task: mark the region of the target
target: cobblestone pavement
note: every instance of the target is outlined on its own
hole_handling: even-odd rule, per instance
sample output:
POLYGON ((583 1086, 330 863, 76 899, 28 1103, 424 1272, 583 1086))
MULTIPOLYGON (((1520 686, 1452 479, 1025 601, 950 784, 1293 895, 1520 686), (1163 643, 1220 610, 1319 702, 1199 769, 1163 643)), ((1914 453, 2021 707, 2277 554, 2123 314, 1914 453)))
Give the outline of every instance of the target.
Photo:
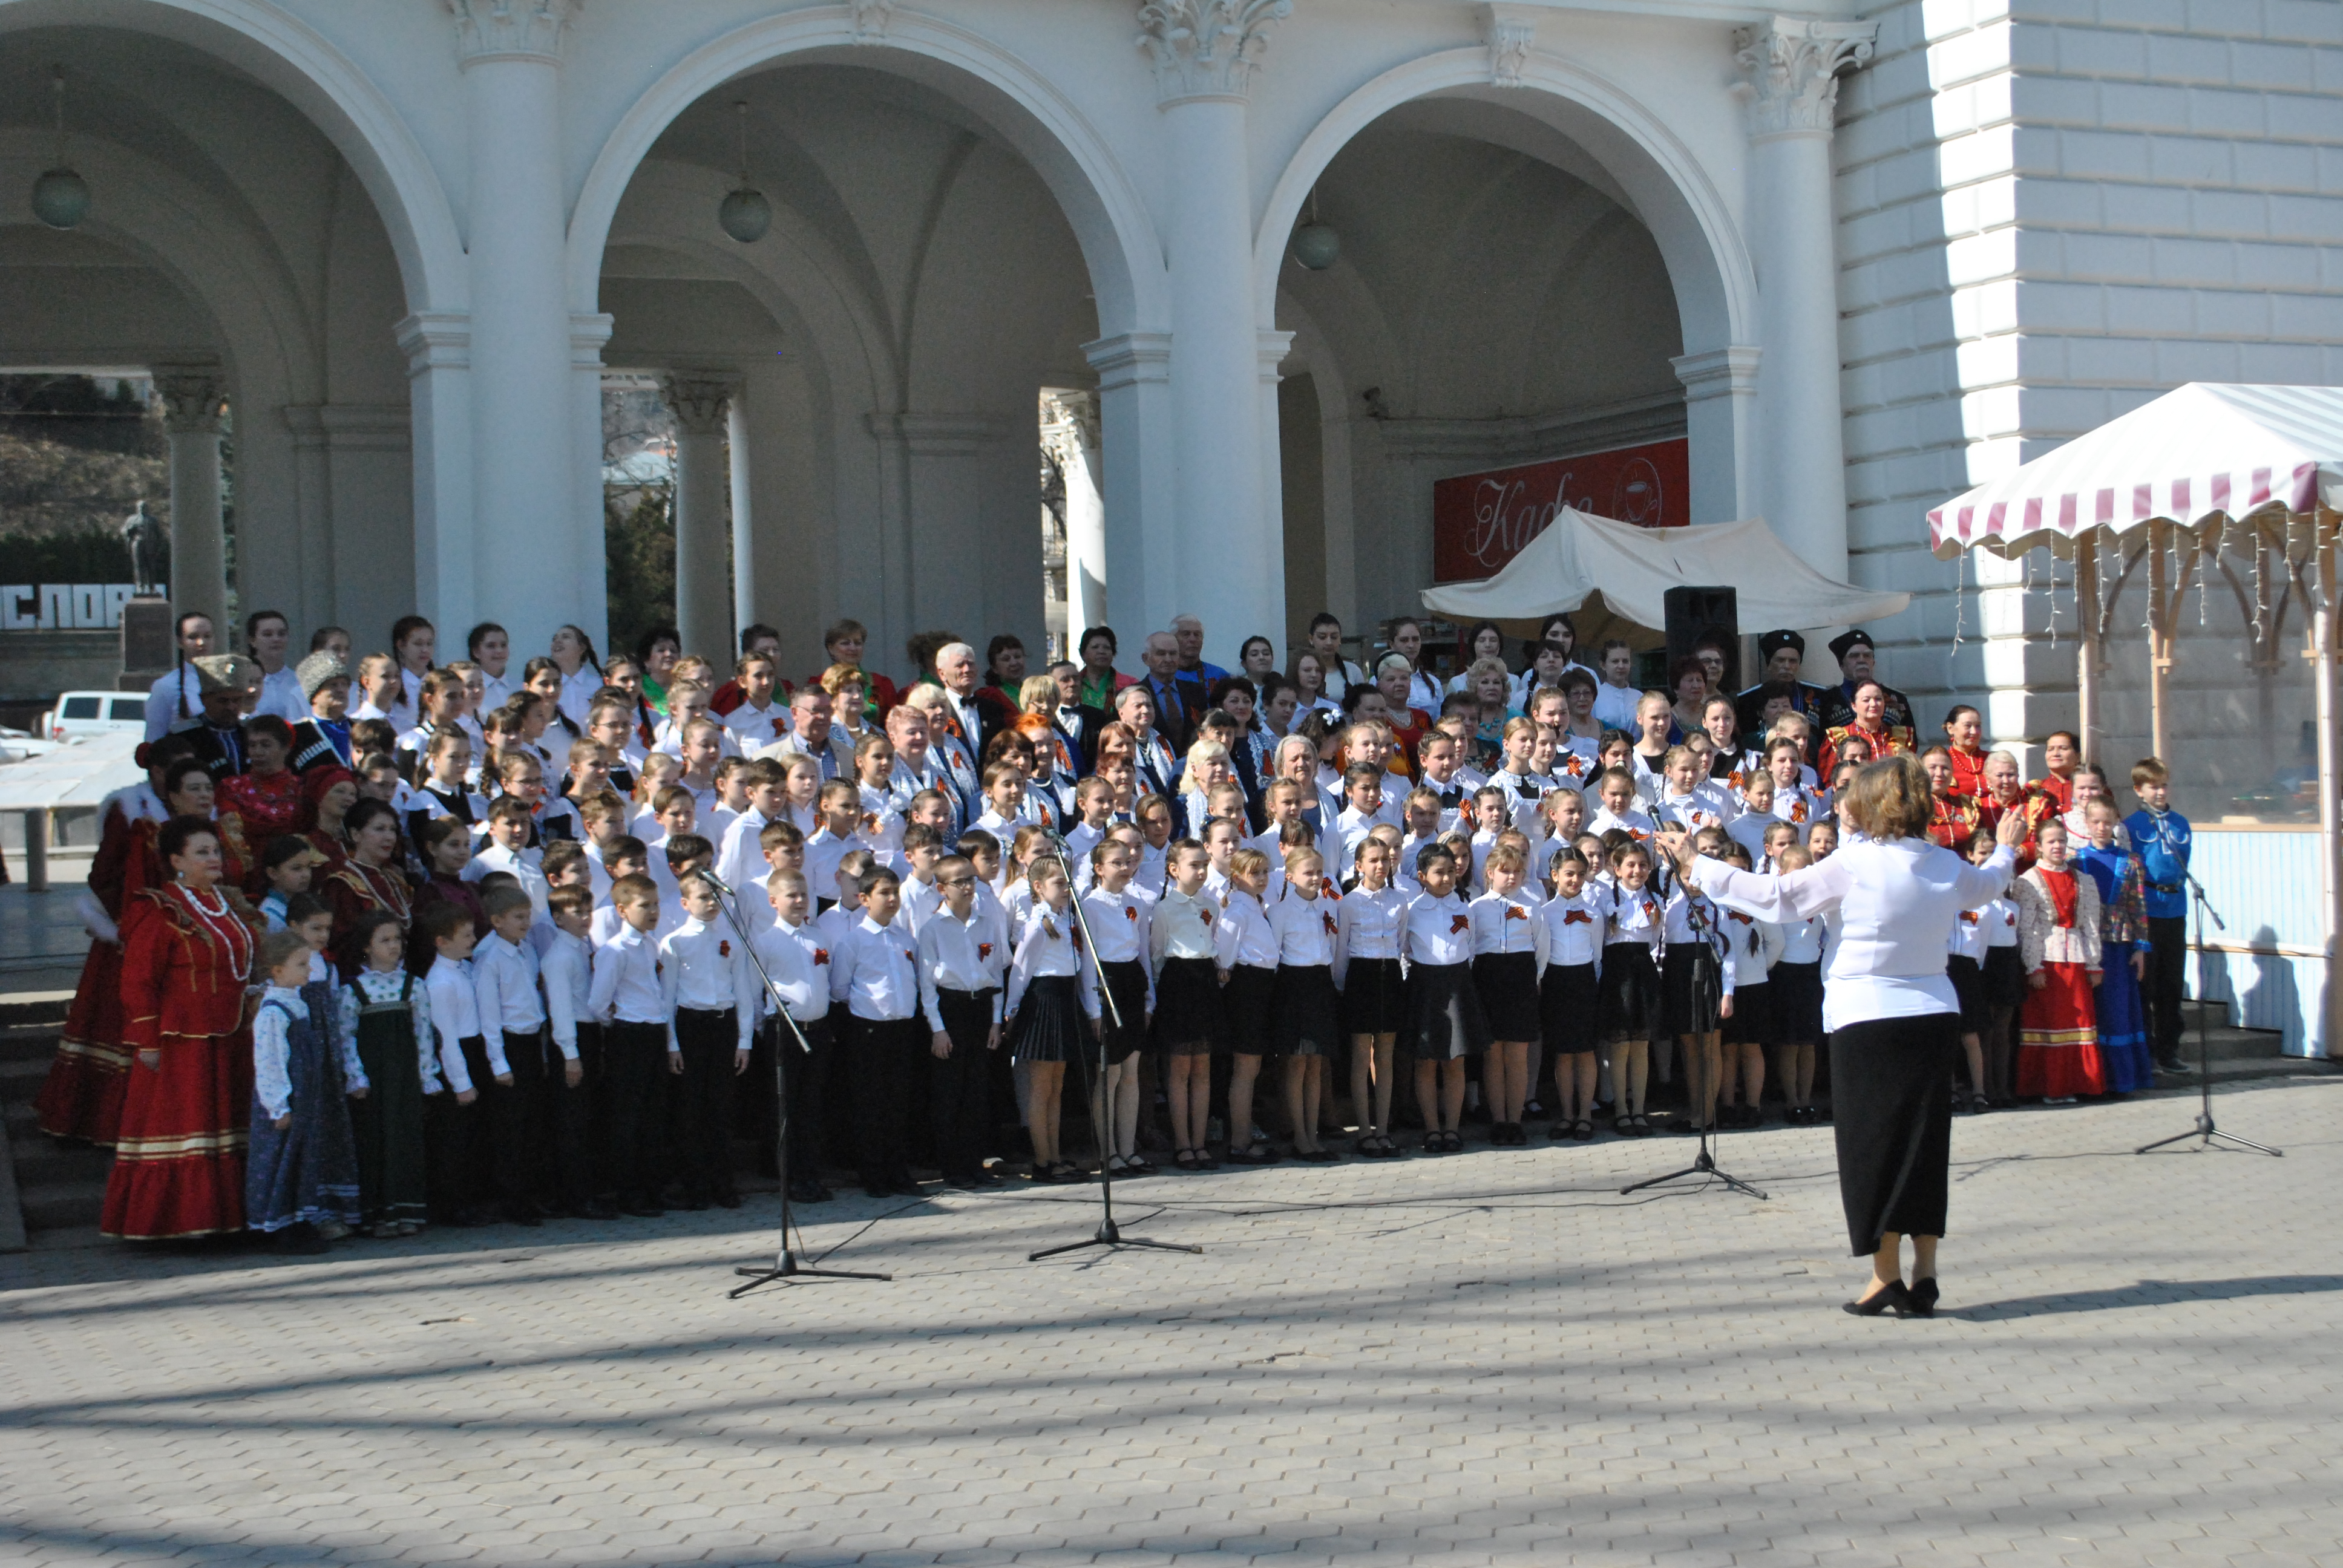
POLYGON ((2194 1101, 2171 1096, 1959 1122, 1944 1319, 1854 1321, 1826 1128, 1727 1135, 1725 1163, 1773 1192, 1767 1203, 1710 1189, 1622 1199, 1619 1185, 1683 1162, 1680 1140, 1480 1151, 1461 1158, 1154 1180, 1125 1189, 1133 1232, 1204 1244, 1202 1255, 1124 1252, 1027 1264, 1028 1249, 1089 1233, 1096 1195, 1056 1190, 820 1206, 805 1237, 840 1265, 895 1270, 894 1282, 798 1285, 727 1301, 733 1267, 767 1252, 772 1199, 738 1212, 346 1245, 316 1261, 83 1248, 0 1261, 0 1563, 998 1563, 2335 1564, 2343 1522, 2337 1455, 2342 1083, 2298 1081, 2226 1095, 2223 1121, 2288 1155, 2127 1152, 2188 1122, 2194 1101))

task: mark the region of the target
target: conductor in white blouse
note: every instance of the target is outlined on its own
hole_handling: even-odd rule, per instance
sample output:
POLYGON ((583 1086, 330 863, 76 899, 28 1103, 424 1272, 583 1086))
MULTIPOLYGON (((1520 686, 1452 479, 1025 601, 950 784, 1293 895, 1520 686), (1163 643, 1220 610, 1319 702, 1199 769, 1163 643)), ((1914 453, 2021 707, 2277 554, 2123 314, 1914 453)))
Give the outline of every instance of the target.
POLYGON ((1936 1254, 1947 1208, 1951 1118, 1946 1088, 1960 1040, 1959 1007, 1945 966, 1950 933, 1961 912, 1981 907, 2001 893, 2014 874, 2023 813, 2006 813, 1996 828, 1997 849, 1982 866, 1929 842, 1930 785, 1917 759, 1903 754, 1866 765, 1855 777, 1841 806, 1850 841, 1818 864, 1778 876, 1755 874, 1699 855, 1684 833, 1659 837, 1684 880, 1721 905, 1768 920, 1788 922, 1834 913, 1835 940, 1825 961, 1824 1027, 1829 1037, 1841 1192, 1854 1255, 1872 1258, 1872 1280, 1844 1310, 1857 1315, 1932 1316, 1939 1297, 1936 1254), (1901 1241, 1910 1236, 1914 1263, 1908 1286, 1901 1268, 1901 1241))

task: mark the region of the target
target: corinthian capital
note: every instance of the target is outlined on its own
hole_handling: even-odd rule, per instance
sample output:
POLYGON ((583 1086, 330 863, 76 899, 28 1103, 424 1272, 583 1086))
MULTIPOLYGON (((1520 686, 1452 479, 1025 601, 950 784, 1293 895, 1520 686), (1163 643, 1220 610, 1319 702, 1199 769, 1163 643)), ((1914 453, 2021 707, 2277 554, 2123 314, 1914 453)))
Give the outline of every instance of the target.
POLYGON ((1760 136, 1795 132, 1829 132, 1834 128, 1838 76, 1866 64, 1874 53, 1876 25, 1867 22, 1830 22, 1776 16, 1767 22, 1738 30, 1735 36, 1737 61, 1746 79, 1740 89, 1752 100, 1752 134, 1760 136))
POLYGON ((1292 0, 1147 0, 1140 8, 1140 32, 1136 42, 1149 52, 1156 75, 1161 101, 1167 104, 1195 97, 1246 97, 1252 75, 1266 46, 1269 26, 1291 15, 1292 0))
POLYGON ((153 367, 154 385, 164 407, 164 423, 167 433, 177 434, 216 430, 219 426, 225 394, 224 379, 219 365, 159 365, 153 367))
POLYGON ((557 59, 579 0, 445 0, 457 22, 459 58, 467 65, 481 59, 506 57, 557 59))
POLYGON ((661 383, 662 397, 685 433, 698 435, 719 434, 726 428, 729 397, 739 389, 732 377, 704 372, 683 372, 664 377, 661 383))

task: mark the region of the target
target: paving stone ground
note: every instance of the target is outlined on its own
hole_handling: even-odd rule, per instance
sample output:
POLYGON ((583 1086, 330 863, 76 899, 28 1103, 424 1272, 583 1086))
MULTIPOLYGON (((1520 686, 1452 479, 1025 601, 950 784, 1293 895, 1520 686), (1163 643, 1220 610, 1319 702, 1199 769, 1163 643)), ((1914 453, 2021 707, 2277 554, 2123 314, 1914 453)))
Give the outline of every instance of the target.
POLYGON ((2343 1082, 2293 1081, 2225 1095, 2223 1122, 2288 1152, 2131 1156, 2133 1145, 2188 1126, 2194 1101, 2167 1096, 1960 1121, 1943 1318, 1854 1321, 1827 1128, 1727 1135, 1725 1162, 1773 1193, 1763 1204, 1712 1189, 1622 1199, 1619 1185, 1683 1162, 1680 1140, 1479 1151, 1459 1158, 1152 1180, 1123 1189, 1133 1232, 1205 1245, 1202 1255, 1122 1252, 1028 1264, 1028 1249, 1089 1233, 1095 1192, 1015 1190, 911 1204, 846 1199, 806 1211, 808 1244, 895 1281, 783 1287, 729 1302, 733 1266, 769 1254, 773 1199, 732 1212, 347 1245, 317 1261, 86 1248, 0 1259, 0 1562, 10 1563, 1339 1563, 2330 1565, 2343 1559, 2337 1329, 2342 1302, 2343 1082))

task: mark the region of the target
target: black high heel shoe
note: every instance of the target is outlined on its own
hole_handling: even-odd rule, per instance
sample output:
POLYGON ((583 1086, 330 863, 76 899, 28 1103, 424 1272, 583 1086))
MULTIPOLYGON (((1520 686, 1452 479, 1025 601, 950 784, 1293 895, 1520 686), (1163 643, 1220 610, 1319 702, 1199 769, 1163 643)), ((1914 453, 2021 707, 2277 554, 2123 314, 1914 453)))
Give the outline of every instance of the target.
POLYGON ((1916 1280, 1909 1288, 1907 1292, 1912 1315, 1924 1318, 1932 1318, 1940 1294, 1936 1277, 1929 1276, 1916 1280))
POLYGON ((1892 1310, 1898 1319, 1911 1314, 1911 1299, 1902 1282, 1898 1280, 1889 1282, 1885 1288, 1867 1297, 1843 1303, 1843 1310, 1851 1315, 1876 1317, 1892 1310))

